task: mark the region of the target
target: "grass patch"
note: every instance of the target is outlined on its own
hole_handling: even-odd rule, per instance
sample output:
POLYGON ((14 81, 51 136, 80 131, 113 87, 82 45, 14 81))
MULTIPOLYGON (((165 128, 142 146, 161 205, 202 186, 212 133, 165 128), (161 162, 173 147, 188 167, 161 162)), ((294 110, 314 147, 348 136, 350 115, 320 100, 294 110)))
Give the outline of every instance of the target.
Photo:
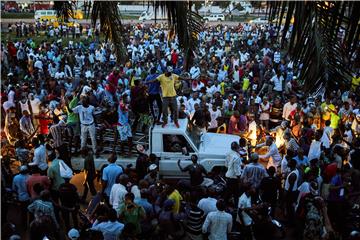
POLYGON ((6 12, 1 14, 1 18, 8 19, 34 19, 34 13, 12 13, 6 12))
POLYGON ((242 16, 234 16, 230 17, 228 16, 226 17, 226 21, 234 21, 245 22, 249 22, 249 21, 254 19, 258 17, 256 16, 244 15, 242 16))
MULTIPOLYGON (((40 46, 38 45, 43 41, 49 42, 53 42, 58 40, 61 38, 57 38, 55 37, 51 38, 46 35, 45 36, 45 32, 41 32, 41 34, 37 36, 20 37, 16 37, 16 33, 1 33, 1 37, 2 41, 11 41, 15 42, 20 41, 25 41, 29 38, 30 38, 34 41, 36 46, 40 46)), ((84 35, 79 38, 75 38, 73 39, 71 34, 70 33, 69 37, 62 37, 62 46, 64 47, 68 46, 69 42, 69 41, 73 41, 75 43, 84 42, 82 43, 87 44, 91 41, 88 39, 84 35)), ((100 41, 104 41, 104 36, 100 36, 100 41)))

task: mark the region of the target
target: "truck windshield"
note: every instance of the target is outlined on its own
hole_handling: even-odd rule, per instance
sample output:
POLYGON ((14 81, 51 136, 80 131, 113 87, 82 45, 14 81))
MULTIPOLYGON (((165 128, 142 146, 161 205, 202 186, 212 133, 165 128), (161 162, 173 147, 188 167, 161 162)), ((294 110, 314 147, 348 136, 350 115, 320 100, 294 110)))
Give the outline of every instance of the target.
POLYGON ((197 149, 199 149, 201 138, 200 132, 194 127, 190 128, 188 124, 186 131, 186 133, 190 138, 194 144, 197 149))

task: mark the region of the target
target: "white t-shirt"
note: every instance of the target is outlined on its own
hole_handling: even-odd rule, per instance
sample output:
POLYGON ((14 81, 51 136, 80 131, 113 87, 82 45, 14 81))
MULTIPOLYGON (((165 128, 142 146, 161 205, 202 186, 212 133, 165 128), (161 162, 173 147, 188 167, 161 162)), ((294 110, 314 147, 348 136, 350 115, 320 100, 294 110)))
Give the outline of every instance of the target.
POLYGON ((94 123, 94 119, 93 114, 95 109, 94 106, 90 105, 86 108, 81 105, 78 105, 78 106, 72 109, 72 111, 79 114, 79 116, 81 124, 85 124, 88 125, 94 123))
POLYGON ((209 110, 211 118, 210 124, 209 128, 211 129, 212 128, 216 128, 218 127, 218 123, 216 119, 219 117, 221 117, 221 111, 218 109, 215 111, 214 112, 212 108, 210 109, 209 110))
POLYGON ((311 161, 313 159, 319 159, 321 154, 321 142, 319 141, 313 140, 310 146, 309 152, 308 155, 308 160, 311 161))
POLYGON ((262 120, 269 120, 270 117, 269 112, 265 112, 270 110, 270 104, 268 101, 267 104, 261 103, 260 105, 260 109, 261 111, 259 119, 262 120))
POLYGON ((194 105, 197 104, 195 103, 200 104, 201 101, 198 97, 195 101, 193 98, 190 98, 188 101, 189 112, 191 112, 191 113, 195 112, 194 105))
POLYGON ((30 104, 32 109, 32 113, 36 115, 40 113, 40 106, 41 102, 38 98, 34 98, 34 100, 30 100, 30 104))
POLYGON ((279 92, 283 91, 283 87, 282 84, 284 80, 283 76, 277 77, 277 75, 275 75, 269 80, 274 83, 274 88, 273 88, 274 90, 279 92))
MULTIPOLYGON (((251 199, 250 195, 249 198, 244 192, 239 199, 238 207, 239 209, 246 208, 250 208, 251 206, 251 199)), ((247 226, 251 225, 253 221, 249 215, 244 211, 242 211, 241 214, 244 225, 247 226)))

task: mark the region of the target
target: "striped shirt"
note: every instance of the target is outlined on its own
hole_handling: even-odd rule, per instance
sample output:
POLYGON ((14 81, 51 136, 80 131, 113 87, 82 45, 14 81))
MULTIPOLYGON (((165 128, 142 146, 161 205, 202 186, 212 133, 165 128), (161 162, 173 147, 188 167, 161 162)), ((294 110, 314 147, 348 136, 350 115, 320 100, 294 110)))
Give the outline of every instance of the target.
POLYGON ((251 187, 257 188, 259 187, 262 179, 268 175, 265 169, 261 164, 257 163, 251 163, 247 165, 246 165, 242 173, 241 178, 242 180, 251 184, 253 186, 251 187))
POLYGON ((63 128, 59 123, 52 126, 51 126, 49 130, 54 141, 53 147, 57 148, 64 144, 62 136, 63 128))
POLYGON ((189 234, 194 235, 201 235, 202 231, 202 228, 204 213, 205 212, 196 206, 194 206, 187 209, 186 210, 187 217, 186 226, 186 230, 189 234))

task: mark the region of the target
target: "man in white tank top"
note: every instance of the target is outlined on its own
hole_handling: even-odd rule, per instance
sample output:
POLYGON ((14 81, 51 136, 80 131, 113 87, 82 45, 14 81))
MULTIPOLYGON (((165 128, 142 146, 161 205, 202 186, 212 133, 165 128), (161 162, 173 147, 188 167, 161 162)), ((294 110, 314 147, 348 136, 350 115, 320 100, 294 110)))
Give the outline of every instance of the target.
POLYGON ((292 223, 294 219, 295 210, 295 206, 298 193, 297 189, 298 189, 299 172, 296 168, 296 160, 292 159, 291 159, 288 164, 289 169, 290 167, 290 172, 286 178, 284 187, 285 193, 286 213, 289 222, 292 223))

